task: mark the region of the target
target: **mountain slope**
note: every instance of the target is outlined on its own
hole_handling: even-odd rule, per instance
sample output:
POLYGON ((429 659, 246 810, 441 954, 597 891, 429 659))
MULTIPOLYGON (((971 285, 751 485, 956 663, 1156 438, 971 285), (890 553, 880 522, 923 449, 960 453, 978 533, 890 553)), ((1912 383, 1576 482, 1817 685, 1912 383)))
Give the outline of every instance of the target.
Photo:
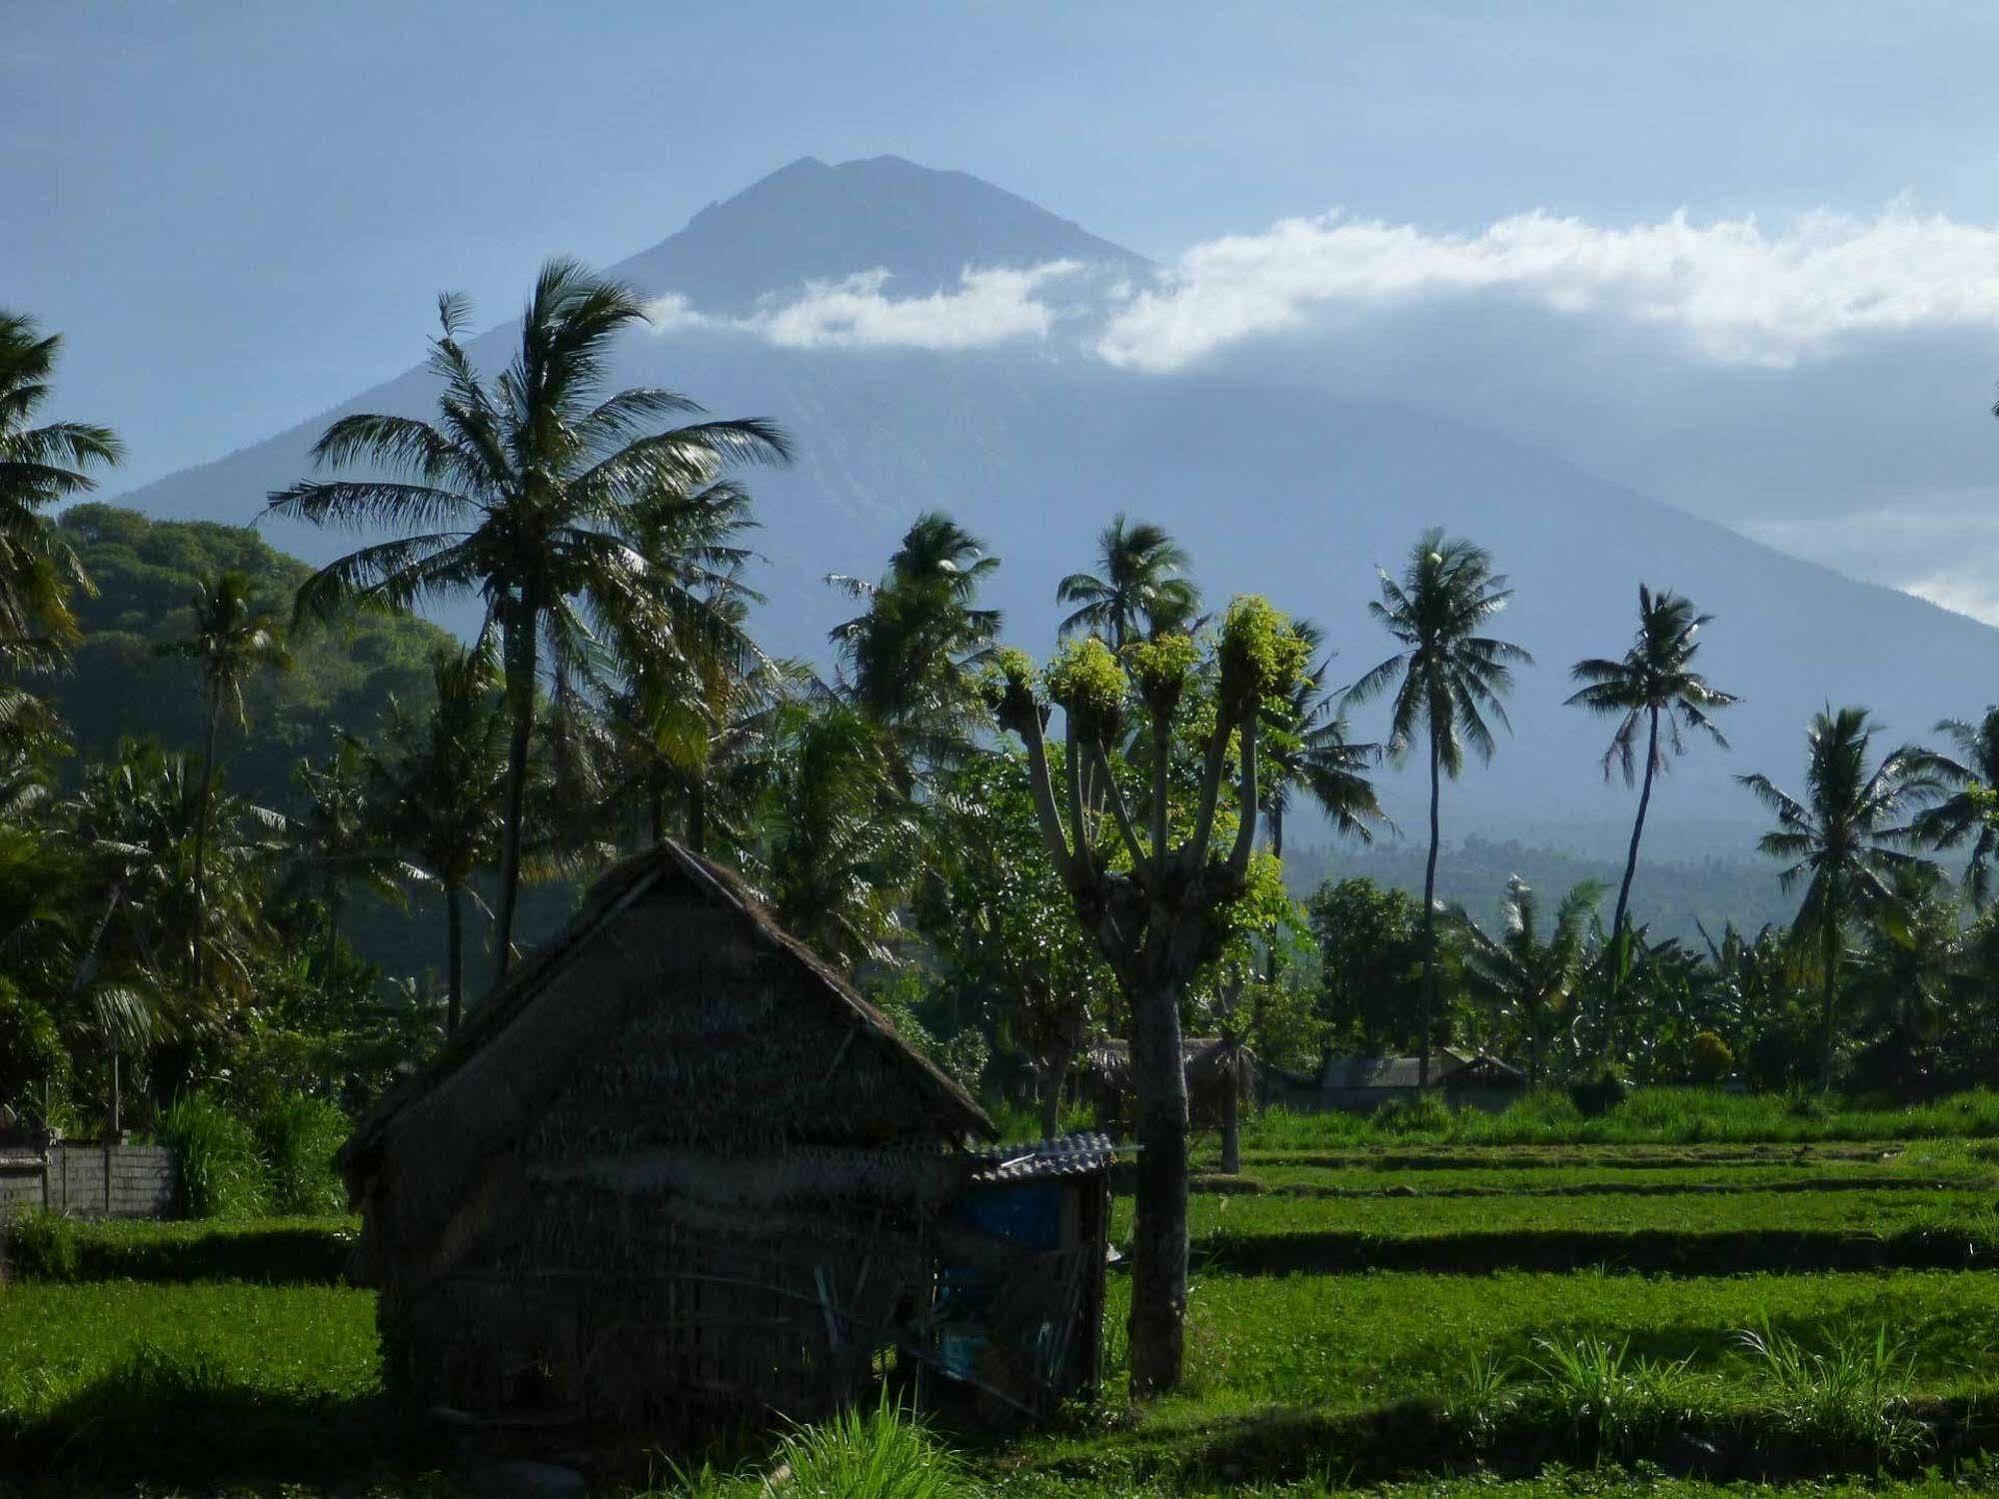
MULTIPOLYGON (((700 215, 679 235, 613 269, 650 291, 679 293, 712 321, 627 341, 615 376, 689 391, 720 414, 773 416, 793 432, 802 458, 795 470, 753 477, 765 526, 762 631, 774 649, 818 651, 844 604, 817 580, 828 571, 875 573, 907 518, 929 505, 950 509, 1006 559, 996 589, 1014 641, 1040 652, 1051 643, 1054 580, 1088 559, 1093 533, 1121 507, 1164 521, 1191 547, 1211 595, 1253 588, 1326 625, 1348 679, 1387 651, 1363 612, 1378 564, 1393 568, 1424 525, 1445 524, 1491 546, 1519 589, 1503 631, 1537 653, 1512 705, 1517 735, 1446 797, 1447 829, 1502 834, 1531 819, 1542 842, 1553 825, 1576 824, 1591 844, 1630 814, 1630 794, 1603 785, 1597 763, 1608 728, 1561 707, 1572 659, 1620 651, 1630 631, 1638 579, 1684 591, 1719 616, 1701 660, 1715 682, 1747 698, 1727 719, 1734 756, 1702 746, 1660 785, 1654 816, 1662 831, 1690 818, 1729 824, 1712 847, 1736 855, 1754 809, 1732 780, 1745 767, 1793 780, 1806 716, 1828 700, 1871 704, 1900 736, 1921 733, 1937 716, 1975 711, 1999 673, 1999 633, 1900 593, 1842 578, 1432 410, 1331 398, 1308 383, 1148 376, 1109 369, 1058 334, 977 351, 780 348, 725 320, 770 293, 879 267, 897 296, 951 289, 962 268, 1075 259, 1140 272, 1143 261, 976 179, 884 159, 835 167, 801 161, 700 215)), ((324 417, 221 461, 138 490, 129 501, 155 513, 247 520, 268 490, 297 479, 324 417)), ((341 409, 428 410, 431 382, 413 371, 341 409)), ((271 526, 272 540, 303 556, 325 560, 353 538, 271 526)), ((1414 773, 1389 776, 1391 806, 1406 827, 1420 824, 1414 773)), ((503 325, 473 345, 477 358, 500 360, 513 329, 503 325)), ((1379 711, 1363 710, 1355 728, 1376 735, 1379 711)))

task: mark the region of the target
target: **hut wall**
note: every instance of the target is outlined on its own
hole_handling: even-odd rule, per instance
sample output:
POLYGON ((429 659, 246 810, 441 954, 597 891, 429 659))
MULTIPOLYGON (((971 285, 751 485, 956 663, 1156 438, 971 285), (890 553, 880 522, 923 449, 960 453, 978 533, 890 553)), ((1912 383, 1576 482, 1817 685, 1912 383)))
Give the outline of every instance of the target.
POLYGON ((550 980, 550 989, 397 1123, 368 1214, 376 1258, 400 1267, 385 1276, 379 1314, 389 1368, 415 1401, 480 1413, 535 1410, 664 1430, 780 1415, 809 1418, 858 1390, 879 1348, 927 1307, 930 1218, 951 1185, 930 1103, 908 1067, 855 1015, 804 989, 815 980, 743 922, 672 886, 635 901, 550 980), (550 1096, 521 1096, 531 1077, 555 1079, 550 1096))

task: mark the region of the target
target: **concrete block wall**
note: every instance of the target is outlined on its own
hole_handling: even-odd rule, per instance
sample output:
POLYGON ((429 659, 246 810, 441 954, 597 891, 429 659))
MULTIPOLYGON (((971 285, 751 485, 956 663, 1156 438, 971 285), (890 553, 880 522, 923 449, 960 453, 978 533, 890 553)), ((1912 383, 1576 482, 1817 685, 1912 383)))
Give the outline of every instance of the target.
POLYGON ((56 1141, 42 1151, 0 1146, 0 1212, 41 1208, 87 1218, 161 1218, 171 1216, 176 1201, 172 1154, 165 1146, 111 1145, 56 1141))

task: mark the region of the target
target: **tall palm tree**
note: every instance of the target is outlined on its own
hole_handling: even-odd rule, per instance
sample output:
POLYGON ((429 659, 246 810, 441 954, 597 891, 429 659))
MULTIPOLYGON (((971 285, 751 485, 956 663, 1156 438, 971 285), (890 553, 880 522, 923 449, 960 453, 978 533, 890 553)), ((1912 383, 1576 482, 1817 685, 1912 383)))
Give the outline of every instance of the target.
POLYGON ((906 791, 913 785, 920 765, 953 763, 963 755, 984 712, 974 669, 989 656, 1000 625, 1000 611, 977 607, 978 592, 1000 565, 980 541, 940 511, 919 515, 890 559, 887 572, 880 582, 833 574, 826 581, 867 603, 863 613, 836 626, 829 634, 841 660, 848 700, 887 737, 896 781, 906 791))
POLYGON ((1923 861, 1905 851, 1914 834, 1898 821, 1935 792, 1937 785, 1918 748, 1906 745, 1889 753, 1870 771, 1867 764, 1875 730, 1864 707, 1845 707, 1816 714, 1807 732, 1808 758, 1803 798, 1793 798, 1761 773, 1737 777, 1775 815, 1776 827, 1763 835, 1758 846, 1766 855, 1787 861, 1779 876, 1786 891, 1804 881, 1805 893, 1791 930, 1798 940, 1817 939, 1822 990, 1821 1087, 1832 1088, 1839 963, 1847 920, 1872 914, 1894 900, 1898 876, 1923 861))
MULTIPOLYGON (((196 586, 189 634, 159 644, 159 654, 195 663, 199 671, 204 711, 204 736, 194 818, 193 893, 197 906, 204 900, 207 845, 220 729, 227 710, 240 728, 248 725, 242 687, 255 672, 265 669, 285 670, 291 665, 275 613, 257 597, 255 581, 243 571, 229 570, 196 586)), ((191 981, 198 989, 204 976, 201 927, 198 922, 190 967, 191 981)))
POLYGON ((490 650, 480 647, 462 653, 442 652, 432 661, 436 703, 427 713, 414 714, 392 698, 376 745, 357 744, 360 775, 368 790, 372 820, 382 841, 401 850, 444 891, 446 910, 447 1033, 455 1033, 463 1012, 464 905, 468 898, 484 909, 471 880, 503 842, 509 768, 509 724, 500 676, 490 650))
POLYGON ((523 320, 517 354, 498 378, 482 378, 459 339, 468 315, 462 298, 440 298, 440 334, 431 343, 430 369, 443 383, 437 422, 384 414, 353 415, 332 424, 313 449, 320 465, 364 464, 369 476, 299 483, 270 497, 269 512, 324 524, 395 525, 412 533, 363 547, 308 579, 297 599, 302 614, 324 614, 354 598, 403 608, 440 595, 477 593, 499 638, 511 721, 498 926, 500 974, 507 970, 521 870, 522 829, 539 670, 574 668, 607 643, 630 654, 671 653, 678 644, 671 598, 679 579, 633 544, 661 503, 712 484, 731 461, 788 461, 788 440, 763 420, 704 420, 676 427, 663 423, 701 410, 688 397, 654 387, 605 391, 611 347, 618 334, 648 319, 639 294, 563 258, 544 265, 523 320))
POLYGON ((1440 777, 1461 775, 1467 742, 1482 760, 1489 760, 1496 745, 1485 715, 1510 728, 1501 699, 1512 686, 1510 663, 1530 664, 1532 655, 1517 645, 1478 633, 1503 610, 1512 593, 1504 576, 1494 572, 1488 551, 1433 527, 1416 541, 1399 581, 1379 573, 1380 598, 1368 608, 1402 648, 1358 680, 1348 696, 1363 701, 1394 684, 1388 752, 1398 762, 1406 757, 1421 729, 1427 745, 1430 790, 1429 841, 1423 909, 1424 988, 1419 1086, 1428 1087, 1436 997, 1435 872, 1440 848, 1440 777))
POLYGON ((1517 876, 1508 880, 1501 908, 1503 932, 1497 937, 1487 934, 1458 906, 1451 913, 1471 989, 1517 1020, 1529 1038, 1529 1082, 1538 1085, 1545 1077, 1547 1044, 1558 1016, 1567 1006, 1589 961, 1589 921, 1602 899, 1604 886, 1595 881, 1580 882, 1563 897, 1545 941, 1538 932, 1538 901, 1532 888, 1517 876))
POLYGON ((61 346, 60 336, 42 333, 30 318, 0 310, 0 659, 19 664, 44 664, 78 633, 68 602, 70 589, 89 585, 73 552, 55 536, 43 512, 51 505, 94 489, 96 481, 86 470, 118 462, 124 453, 119 439, 106 427, 73 422, 30 425, 52 393, 51 379, 61 346))
POLYGON ((1646 747, 1642 786, 1611 926, 1613 943, 1625 930, 1629 899, 1655 774, 1668 768, 1667 749, 1676 755, 1685 751, 1682 729, 1703 731, 1724 750, 1728 743, 1710 715, 1739 699, 1710 685, 1692 666, 1699 631, 1713 616, 1697 612, 1691 601, 1666 589, 1655 595, 1642 582, 1639 587, 1639 625, 1633 644, 1621 659, 1585 658, 1571 669, 1572 680, 1585 684, 1566 701, 1596 714, 1616 716, 1619 720, 1602 762, 1605 779, 1619 766, 1628 787, 1637 779, 1635 747, 1641 726, 1645 731, 1646 747))
POLYGON ((1918 838, 1936 849, 1955 848, 1970 840, 1971 849, 1963 884, 1975 907, 1982 911, 1990 900, 1993 859, 1999 852, 1999 707, 1990 707, 1976 724, 1956 719, 1941 720, 1935 730, 1951 739, 1955 753, 1920 750, 1917 757, 1919 768, 1938 783, 1941 800, 1918 815, 1913 825, 1918 838))
POLYGON ((1078 572, 1065 577, 1057 587, 1058 602, 1076 607, 1059 625, 1060 636, 1082 631, 1100 634, 1117 651, 1132 640, 1167 631, 1187 630, 1199 609, 1200 597, 1197 586, 1183 575, 1191 562, 1186 552, 1156 523, 1132 520, 1120 511, 1099 535, 1099 573, 1078 572))

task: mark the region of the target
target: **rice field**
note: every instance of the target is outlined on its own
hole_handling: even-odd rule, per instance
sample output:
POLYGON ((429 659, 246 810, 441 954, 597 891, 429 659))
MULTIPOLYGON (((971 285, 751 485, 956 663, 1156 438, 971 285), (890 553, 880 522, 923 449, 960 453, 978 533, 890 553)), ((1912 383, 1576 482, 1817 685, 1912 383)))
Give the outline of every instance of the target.
MULTIPOLYGON (((1978 1136, 1926 1134, 1935 1119, 1982 1117, 1983 1101, 1917 1117, 1831 1114, 1854 1131, 1780 1140, 1672 1138, 1655 1117, 1645 1138, 1617 1141, 1612 1130, 1504 1144, 1469 1120, 1450 1138, 1386 1137, 1379 1123, 1265 1118, 1251 1126, 1240 1174, 1222 1178, 1204 1141, 1196 1193, 1186 1389, 1136 1415, 1111 1396, 1042 1432, 996 1439, 965 1431, 932 1436, 961 1450, 944 1486, 906 1492, 1095 1499, 1124 1494, 1376 1492, 1385 1498, 1586 1495, 1795 1499, 1862 1493, 1941 1496, 1999 1490, 1999 1333, 1999 1151, 1978 1136)), ((0 1494, 459 1495, 436 1432, 402 1420, 383 1398, 371 1294, 339 1284, 351 1219, 232 1225, 122 1225, 81 1230, 0 1292, 0 1494)), ((662 1462, 652 1494, 756 1495, 771 1457, 752 1446, 689 1485, 662 1462)), ((1110 1337, 1113 1368, 1122 1345, 1114 1299, 1110 1337)), ((1118 1200, 1115 1232, 1128 1233, 1130 1200, 1118 1200)))

